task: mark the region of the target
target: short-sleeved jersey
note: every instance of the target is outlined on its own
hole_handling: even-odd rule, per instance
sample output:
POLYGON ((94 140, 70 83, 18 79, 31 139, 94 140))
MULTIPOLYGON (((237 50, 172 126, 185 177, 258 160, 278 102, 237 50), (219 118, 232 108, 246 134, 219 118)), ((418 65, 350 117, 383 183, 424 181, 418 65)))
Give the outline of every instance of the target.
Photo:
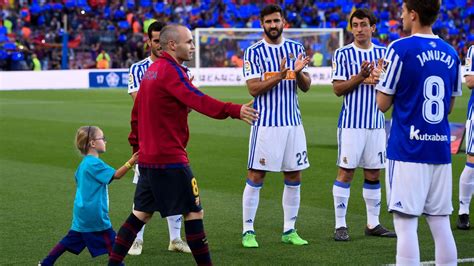
POLYGON ((144 74, 148 68, 153 62, 150 57, 148 57, 132 65, 129 70, 129 75, 128 92, 129 94, 133 92, 137 92, 139 89, 140 83, 144 74))
MULTIPOLYGON (((385 122, 383 113, 377 108, 376 101, 376 94, 375 87, 376 83, 373 77, 369 76, 355 89, 344 96, 342 107, 339 118, 338 125, 339 128, 359 128, 372 129, 385 127, 385 122)), ((363 61, 372 62, 376 65, 379 58, 383 58, 386 48, 372 44, 369 49, 363 49, 359 48, 353 43, 352 43, 336 50, 333 57, 332 81, 340 80, 345 81, 350 79, 359 73, 363 61)))
MULTIPOLYGON (((474 77, 474 45, 471 45, 469 49, 468 50, 467 55, 465 61, 465 71, 464 76, 473 75, 474 77)), ((471 90, 471 94, 468 105, 467 118, 469 120, 474 120, 474 95, 471 90)))
MULTIPOLYGON (((303 45, 295 41, 283 38, 281 44, 269 44, 264 39, 247 48, 244 55, 243 75, 245 80, 257 78, 264 80, 268 79, 280 72, 280 68, 281 60, 286 57, 286 65, 289 69, 287 76, 273 88, 265 93, 256 96, 254 100, 254 108, 259 111, 259 119, 253 124, 259 126, 293 126, 302 124, 301 115, 298 101, 296 76, 294 69, 296 60, 300 54, 306 56, 303 45)), ((302 71, 308 73, 307 66, 302 71)))
POLYGON ((72 227, 71 229, 80 232, 93 232, 105 230, 112 227, 109 216, 109 208, 108 185, 112 180, 115 170, 100 159, 90 155, 84 157, 76 171, 75 175, 76 185, 76 193, 74 203, 72 227))
POLYGON ((392 124, 387 149, 387 157, 392 160, 420 163, 437 164, 446 164, 451 162, 450 145, 450 129, 447 117, 449 112, 451 97, 461 95, 461 70, 459 57, 452 47, 435 35, 415 34, 409 37, 392 42, 387 49, 383 64, 383 71, 376 89, 388 95, 393 95, 393 101, 392 124))

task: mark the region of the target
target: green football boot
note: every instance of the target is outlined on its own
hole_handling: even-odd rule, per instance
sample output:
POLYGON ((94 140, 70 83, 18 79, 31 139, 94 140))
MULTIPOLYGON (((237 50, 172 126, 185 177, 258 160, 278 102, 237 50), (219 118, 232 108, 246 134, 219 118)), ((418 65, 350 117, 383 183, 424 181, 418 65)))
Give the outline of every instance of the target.
POLYGON ((307 245, 308 243, 309 242, 305 240, 300 237, 297 233, 295 229, 293 229, 283 233, 282 238, 281 238, 283 243, 297 245, 301 246, 302 245, 307 245))
POLYGON ((248 248, 258 248, 259 246, 256 240, 256 236, 254 231, 248 231, 243 234, 242 243, 243 247, 248 248))

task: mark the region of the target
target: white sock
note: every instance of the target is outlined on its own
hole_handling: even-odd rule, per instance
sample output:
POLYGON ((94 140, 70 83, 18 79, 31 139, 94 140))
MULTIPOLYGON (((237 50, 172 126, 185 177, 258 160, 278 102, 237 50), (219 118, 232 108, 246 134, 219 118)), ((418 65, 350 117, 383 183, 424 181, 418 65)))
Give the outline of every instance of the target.
POLYGON ((247 179, 246 185, 244 189, 242 201, 243 211, 243 233, 250 231, 254 231, 254 223, 257 210, 259 202, 259 198, 260 190, 263 184, 256 184, 247 179))
POLYGON ((369 226, 370 230, 380 224, 379 219, 381 203, 381 192, 380 183, 376 184, 371 184, 364 182, 363 187, 363 197, 365 201, 366 205, 367 215, 367 225, 369 226))
POLYGON ((300 182, 288 183, 290 182, 285 181, 285 184, 282 199, 282 203, 284 215, 284 227, 283 232, 286 232, 290 230, 295 229, 295 224, 297 217, 300 205, 300 186, 301 188, 300 182))
POLYGON ((459 214, 469 214, 470 200, 471 202, 472 195, 474 192, 474 164, 468 163, 466 163, 466 165, 460 177, 459 188, 459 199, 460 205, 459 210, 459 214))
POLYGON ((349 196, 350 198, 350 183, 348 183, 340 182, 336 180, 334 183, 333 188, 333 193, 335 213, 335 219, 336 223, 335 228, 346 227, 347 227, 346 223, 346 219, 345 219, 347 211, 349 196))
POLYGON ((137 233, 136 240, 141 240, 143 243, 143 237, 144 231, 146 224, 144 224, 140 231, 137 233))
POLYGON ((181 231, 182 219, 182 215, 173 215, 175 216, 170 216, 166 217, 168 225, 170 241, 171 241, 177 238, 181 238, 181 231))
POLYGON ((435 259, 436 265, 457 265, 457 251, 456 246, 453 235, 451 230, 449 216, 445 215, 446 216, 427 216, 426 219, 431 231, 435 244, 435 259))
POLYGON ((418 217, 414 217, 402 216, 400 214, 394 213, 393 215, 394 225, 397 236, 396 263, 398 265, 420 265, 420 255, 419 248, 417 231, 418 223, 418 217))

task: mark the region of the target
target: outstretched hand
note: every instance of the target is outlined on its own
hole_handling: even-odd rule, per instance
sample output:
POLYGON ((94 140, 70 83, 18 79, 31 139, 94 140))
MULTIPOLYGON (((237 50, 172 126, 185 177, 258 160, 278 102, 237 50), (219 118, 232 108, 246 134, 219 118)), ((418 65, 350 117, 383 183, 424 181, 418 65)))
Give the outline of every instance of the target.
POLYGON ((304 67, 308 65, 310 61, 310 57, 307 56, 303 58, 303 54, 299 54, 299 55, 295 63, 295 70, 293 70, 297 73, 299 73, 304 67))
POLYGON ((254 100, 253 102, 253 100, 248 103, 243 105, 242 106, 240 112, 240 119, 249 124, 250 125, 252 125, 254 121, 256 121, 258 118, 258 111, 253 108, 252 108, 254 100))

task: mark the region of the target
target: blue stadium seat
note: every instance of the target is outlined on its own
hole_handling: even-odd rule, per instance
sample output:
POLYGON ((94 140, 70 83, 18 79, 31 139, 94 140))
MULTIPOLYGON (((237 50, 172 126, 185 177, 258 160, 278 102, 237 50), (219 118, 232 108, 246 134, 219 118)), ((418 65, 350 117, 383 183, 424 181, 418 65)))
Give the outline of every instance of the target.
POLYGON ((0 43, 7 42, 8 40, 8 38, 6 34, 0 34, 0 43))
POLYGON ((151 7, 152 3, 151 0, 140 0, 140 6, 146 8, 147 8, 151 7))
POLYGON ((155 11, 155 12, 160 13, 164 13, 164 8, 165 6, 163 2, 158 2, 154 4, 153 7, 155 11))
POLYGON ((7 34, 7 28, 4 26, 0 26, 0 34, 7 34))
POLYGON ((8 54, 5 50, 1 49, 0 50, 0 60, 6 60, 8 58, 8 54))
POLYGON ((16 46, 17 47, 15 43, 12 42, 8 42, 3 44, 3 48, 6 50, 16 50, 16 46))
POLYGON ((24 60, 24 54, 21 52, 13 52, 11 55, 12 62, 13 61, 20 61, 24 60))
POLYGON ((127 23, 129 22, 125 20, 123 21, 118 22, 118 27, 121 29, 129 29, 130 27, 129 23, 127 23))

